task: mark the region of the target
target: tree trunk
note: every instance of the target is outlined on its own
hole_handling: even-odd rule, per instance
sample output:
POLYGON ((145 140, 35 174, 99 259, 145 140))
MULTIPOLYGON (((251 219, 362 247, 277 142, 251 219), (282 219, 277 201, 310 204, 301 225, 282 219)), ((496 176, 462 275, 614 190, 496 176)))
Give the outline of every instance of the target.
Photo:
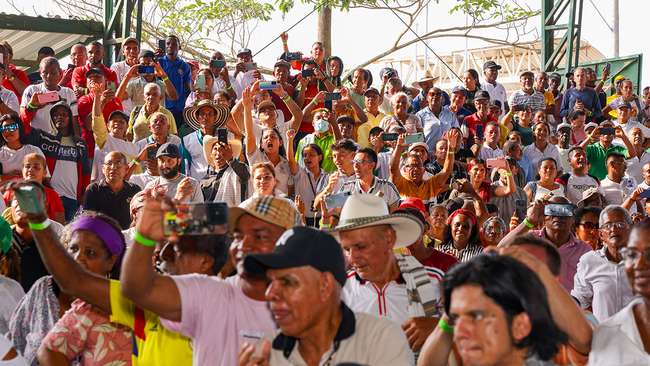
POLYGON ((331 56, 331 8, 327 6, 324 6, 319 9, 318 14, 318 26, 317 37, 318 41, 322 42, 324 50, 324 54, 328 57, 331 56))

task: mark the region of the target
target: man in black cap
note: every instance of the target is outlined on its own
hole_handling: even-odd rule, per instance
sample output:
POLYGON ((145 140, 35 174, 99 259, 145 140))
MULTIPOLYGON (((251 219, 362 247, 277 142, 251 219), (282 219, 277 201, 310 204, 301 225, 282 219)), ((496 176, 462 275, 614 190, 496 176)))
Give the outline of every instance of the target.
POLYGON ((238 63, 236 64, 234 76, 238 84, 238 98, 241 97, 241 91, 253 84, 254 80, 263 80, 263 77, 257 68, 257 64, 254 62, 251 50, 247 48, 242 48, 237 53, 238 63))
POLYGON ((482 140, 486 125, 491 122, 498 123, 494 117, 489 112, 489 107, 490 97, 489 93, 483 90, 480 90, 476 92, 474 99, 474 105, 476 109, 475 113, 464 118, 464 123, 469 129, 470 135, 473 135, 468 140, 468 145, 476 144, 480 146, 483 142, 482 140), (470 139, 473 136, 477 141, 470 139))
POLYGON ((157 163, 160 176, 147 183, 144 189, 162 187, 166 190, 166 196, 170 197, 182 202, 203 202, 204 200, 199 181, 195 179, 180 173, 181 156, 180 151, 178 146, 172 143, 165 143, 159 147, 156 156, 157 163))
POLYGON ((488 92, 492 101, 499 101, 503 107, 502 110, 505 114, 509 109, 507 101, 507 93, 505 88, 502 84, 497 82, 497 79, 499 71, 502 67, 494 61, 491 60, 484 63, 483 67, 483 71, 485 83, 481 83, 481 89, 482 89, 488 92))
POLYGON ((339 243, 330 234, 307 227, 296 227, 286 231, 278 240, 273 253, 248 255, 244 260, 244 268, 248 273, 268 276, 270 283, 265 294, 275 320, 280 329, 271 344, 266 340, 261 346, 261 354, 255 355, 256 344, 245 345, 240 353, 240 365, 280 365, 317 364, 325 358, 324 365, 350 363, 373 365, 412 365, 412 356, 404 335, 395 323, 366 314, 355 313, 341 301, 340 292, 347 279, 343 254, 339 243))
POLYGON ((142 50, 139 55, 139 63, 131 66, 121 82, 115 95, 122 100, 126 112, 130 113, 135 107, 145 105, 144 89, 146 84, 151 83, 156 83, 159 87, 161 91, 161 106, 163 106, 166 99, 174 101, 178 99, 178 95, 174 86, 160 64, 156 63, 153 51, 149 50, 142 50))
POLYGON ((533 113, 540 110, 545 110, 546 106, 544 98, 544 94, 534 89, 534 73, 531 71, 525 71, 520 74, 521 89, 513 92, 510 97, 509 102, 510 106, 524 106, 532 108, 533 113))

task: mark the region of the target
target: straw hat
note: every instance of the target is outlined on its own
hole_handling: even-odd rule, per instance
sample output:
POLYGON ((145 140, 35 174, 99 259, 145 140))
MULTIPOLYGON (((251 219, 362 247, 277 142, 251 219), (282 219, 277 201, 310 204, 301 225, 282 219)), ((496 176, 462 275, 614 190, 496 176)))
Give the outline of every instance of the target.
POLYGON ((421 87, 421 83, 433 82, 437 81, 440 77, 434 77, 430 71, 431 70, 426 70, 424 76, 419 80, 413 82, 412 85, 415 88, 419 88, 421 87))
POLYGON ((201 108, 206 106, 211 108, 215 111, 216 117, 215 127, 219 128, 225 125, 230 115, 230 111, 226 108, 222 106, 217 104, 211 100, 206 99, 200 101, 193 106, 184 109, 183 114, 184 119, 192 129, 196 130, 200 130, 200 124, 198 120, 198 112, 201 108))
POLYGON ((382 198, 375 195, 367 194, 352 194, 346 201, 342 209, 338 225, 331 231, 335 234, 344 231, 382 225, 391 225, 396 234, 395 248, 399 248, 409 246, 418 240, 423 232, 423 227, 421 223, 411 215, 405 214, 390 214, 386 203, 382 198))

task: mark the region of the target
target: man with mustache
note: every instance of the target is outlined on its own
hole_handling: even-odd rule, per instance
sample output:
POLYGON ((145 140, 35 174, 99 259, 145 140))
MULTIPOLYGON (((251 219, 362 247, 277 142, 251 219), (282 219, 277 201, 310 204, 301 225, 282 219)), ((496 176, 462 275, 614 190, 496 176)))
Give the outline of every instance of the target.
POLYGON ((204 197, 198 180, 180 173, 181 155, 178 146, 170 142, 168 142, 159 147, 156 154, 156 159, 160 176, 147 183, 144 189, 154 189, 158 187, 163 187, 168 197, 183 202, 204 202, 204 197))

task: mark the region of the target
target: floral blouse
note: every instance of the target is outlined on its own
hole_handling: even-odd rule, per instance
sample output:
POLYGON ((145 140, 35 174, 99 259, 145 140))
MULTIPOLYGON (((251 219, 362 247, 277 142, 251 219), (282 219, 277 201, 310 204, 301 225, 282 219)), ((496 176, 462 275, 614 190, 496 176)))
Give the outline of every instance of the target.
POLYGON ((48 334, 43 341, 42 346, 46 348, 63 354, 71 361, 79 359, 79 365, 86 366, 122 366, 131 365, 131 347, 132 341, 131 332, 128 328, 110 323, 108 316, 100 312, 87 303, 77 299, 71 304, 71 308, 63 315, 48 334))

